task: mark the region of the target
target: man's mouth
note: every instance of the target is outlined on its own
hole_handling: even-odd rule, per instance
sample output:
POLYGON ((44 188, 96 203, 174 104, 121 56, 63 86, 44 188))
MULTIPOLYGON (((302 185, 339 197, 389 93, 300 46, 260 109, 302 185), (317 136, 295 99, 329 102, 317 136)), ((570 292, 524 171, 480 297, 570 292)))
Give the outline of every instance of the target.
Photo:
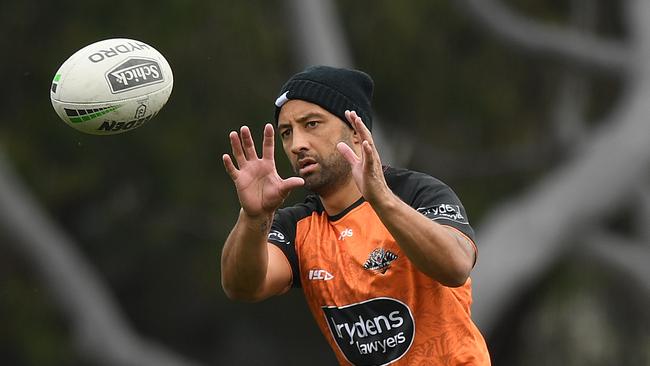
POLYGON ((298 174, 302 176, 303 175, 311 173, 315 170, 318 164, 315 159, 309 158, 303 158, 299 160, 298 161, 298 174))

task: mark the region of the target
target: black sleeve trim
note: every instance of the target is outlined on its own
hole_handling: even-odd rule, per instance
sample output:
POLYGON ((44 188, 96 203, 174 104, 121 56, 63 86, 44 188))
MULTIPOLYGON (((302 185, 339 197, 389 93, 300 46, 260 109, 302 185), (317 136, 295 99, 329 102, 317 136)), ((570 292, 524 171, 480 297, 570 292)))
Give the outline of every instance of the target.
POLYGON ((288 261, 291 267, 292 271, 292 287, 297 288, 301 287, 300 275, 297 255, 293 243, 283 243, 273 240, 269 239, 268 241, 272 244, 279 248, 284 254, 288 261))
POLYGON ((305 217, 309 216, 313 211, 321 209, 320 202, 316 196, 308 196, 304 203, 293 206, 277 210, 268 237, 268 242, 278 247, 284 253, 292 268, 292 287, 297 288, 301 287, 301 281, 298 255, 295 244, 296 238, 296 226, 298 221, 305 217))
POLYGON ((295 239, 296 229, 295 222, 292 223, 291 216, 281 210, 279 210, 275 215, 271 229, 268 235, 268 242, 276 246, 282 251, 289 262, 292 270, 292 287, 301 287, 297 254, 295 250, 295 239))
POLYGON ((405 202, 428 218, 441 224, 456 228, 464 234, 475 243, 475 236, 474 231, 469 222, 468 217, 460 200, 452 189, 439 180, 426 174, 403 169, 387 168, 385 171, 385 176, 388 184, 392 191, 405 202))

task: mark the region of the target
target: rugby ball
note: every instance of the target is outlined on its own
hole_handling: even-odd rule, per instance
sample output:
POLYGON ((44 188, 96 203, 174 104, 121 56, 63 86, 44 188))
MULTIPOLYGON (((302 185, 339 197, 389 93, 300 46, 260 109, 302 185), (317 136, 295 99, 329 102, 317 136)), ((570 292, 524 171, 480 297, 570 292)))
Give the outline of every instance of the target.
POLYGON ((173 85, 173 76, 170 66, 162 54, 148 44, 137 40, 122 38, 114 38, 100 41, 89 45, 76 52, 63 63, 55 74, 50 90, 51 103, 59 117, 70 126, 82 132, 97 135, 111 135, 126 132, 142 126, 154 117, 166 103, 171 93, 173 85))

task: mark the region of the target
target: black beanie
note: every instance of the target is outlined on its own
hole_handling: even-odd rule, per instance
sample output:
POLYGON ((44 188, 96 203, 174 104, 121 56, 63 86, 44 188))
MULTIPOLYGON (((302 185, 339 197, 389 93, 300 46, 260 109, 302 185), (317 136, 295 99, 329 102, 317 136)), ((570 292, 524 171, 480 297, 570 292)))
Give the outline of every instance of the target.
POLYGON ((344 122, 349 124, 345 116, 345 110, 354 110, 362 119, 370 131, 372 126, 371 101, 374 83, 369 75, 361 71, 357 70, 324 66, 312 66, 292 76, 283 86, 275 103, 275 121, 277 125, 281 108, 289 100, 298 99, 313 103, 318 105, 340 118, 344 122))

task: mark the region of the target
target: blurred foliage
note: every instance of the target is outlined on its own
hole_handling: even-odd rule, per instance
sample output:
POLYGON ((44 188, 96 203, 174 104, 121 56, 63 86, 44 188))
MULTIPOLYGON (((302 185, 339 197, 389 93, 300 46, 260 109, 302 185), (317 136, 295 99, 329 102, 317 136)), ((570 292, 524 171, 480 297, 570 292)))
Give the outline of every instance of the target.
POLYGON ((3 364, 10 365, 61 365, 72 364, 74 356, 70 349, 70 340, 61 334, 66 334, 66 328, 56 312, 56 308, 51 307, 47 294, 27 272, 19 273, 14 269, 9 261, 2 260, 2 269, 0 273, 2 279, 0 293, 0 314, 2 314, 2 331, 0 331, 0 356, 3 364))
POLYGON ((491 355, 499 364, 512 365, 565 365, 569 366, 590 365, 650 365, 650 317, 647 310, 650 303, 647 298, 639 297, 637 291, 639 284, 632 281, 619 270, 609 268, 605 262, 583 259, 566 259, 555 266, 544 281, 529 289, 518 306, 527 311, 510 313, 500 330, 493 337, 491 355))
MULTIPOLYGON (((227 133, 247 123, 259 137, 263 123, 271 120, 277 90, 288 75, 299 69, 290 58, 291 37, 283 1, 224 1, 94 2, 24 0, 0 2, 0 48, 12 52, 1 61, 6 77, 2 100, 3 118, 0 124, 0 143, 24 181, 54 219, 71 236, 107 282, 137 332, 207 364, 257 364, 261 358, 268 365, 331 365, 335 360, 313 322, 299 291, 261 304, 248 305, 227 301, 220 288, 218 263, 221 246, 237 216, 238 204, 234 189, 222 167, 221 154, 229 151, 227 133), (174 72, 175 84, 171 99, 156 119, 134 132, 110 137, 86 136, 66 126, 55 114, 48 99, 49 84, 57 68, 74 51, 97 40, 122 36, 148 42, 166 56, 174 72)), ((476 225, 495 204, 528 186, 562 158, 562 151, 554 151, 549 110, 556 101, 557 85, 565 71, 564 66, 525 57, 490 39, 456 10, 451 1, 337 1, 356 65, 372 74, 376 82, 375 109, 390 129, 407 131, 419 155, 425 145, 465 163, 437 172, 434 166, 410 165, 447 181, 460 195, 476 225), (531 164, 514 169, 494 169, 478 175, 466 173, 477 164, 499 164, 504 155, 521 148, 536 153, 531 164)), ((73 348, 68 329, 32 269, 5 242, 0 262, 0 363, 15 365, 57 365, 84 364, 73 348)), ((586 113, 597 120, 617 99, 619 82, 588 74, 592 89, 586 113)), ((528 15, 559 24, 567 22, 567 5, 562 1, 511 0, 507 2, 528 15)), ((597 32, 618 37, 625 32, 614 16, 601 19, 597 32)), ((288 165, 277 149, 281 176, 289 174, 288 165)), ((618 7, 602 0, 601 5, 615 15, 618 7)), ((290 198, 293 203, 302 197, 299 191, 290 198)))

